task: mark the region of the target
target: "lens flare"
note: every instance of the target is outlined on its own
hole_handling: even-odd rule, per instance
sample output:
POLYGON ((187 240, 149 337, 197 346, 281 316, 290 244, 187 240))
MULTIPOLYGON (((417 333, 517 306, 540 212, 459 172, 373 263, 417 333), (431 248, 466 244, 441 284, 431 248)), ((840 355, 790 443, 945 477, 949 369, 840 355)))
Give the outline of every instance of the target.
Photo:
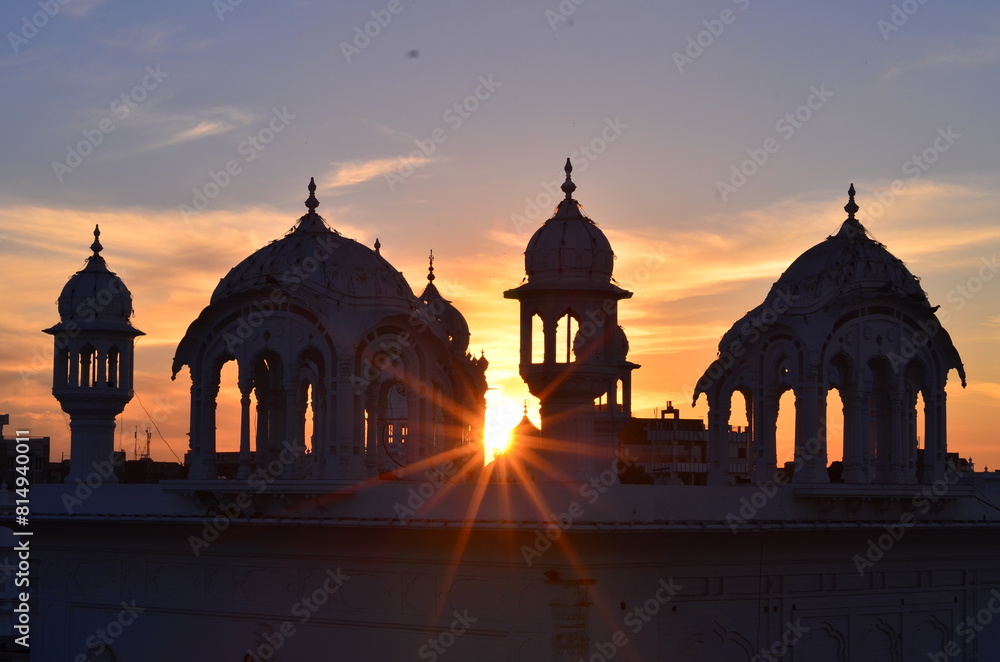
POLYGON ((502 453, 508 448, 511 438, 511 431, 520 421, 523 414, 523 404, 521 400, 509 397, 499 388, 487 390, 486 397, 487 402, 484 435, 484 460, 488 463, 492 461, 497 454, 502 453))

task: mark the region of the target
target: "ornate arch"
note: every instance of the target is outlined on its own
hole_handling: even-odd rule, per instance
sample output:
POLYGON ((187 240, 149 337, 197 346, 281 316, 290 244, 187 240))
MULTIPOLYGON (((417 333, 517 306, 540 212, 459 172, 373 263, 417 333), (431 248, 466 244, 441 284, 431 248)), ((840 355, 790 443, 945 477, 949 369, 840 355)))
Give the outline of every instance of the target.
MULTIPOLYGON (((236 476, 247 478, 254 466, 268 466, 287 446, 299 456, 306 449, 301 437, 306 413, 298 410, 298 355, 291 353, 298 343, 307 342, 318 365, 323 365, 323 377, 329 374, 337 353, 333 340, 316 316, 296 302, 286 302, 266 309, 256 304, 267 294, 250 292, 232 301, 215 302, 190 326, 178 349, 174 362, 174 376, 185 363, 191 371, 191 434, 192 468, 189 475, 197 480, 217 477, 215 432, 217 403, 222 364, 235 360, 239 369, 238 385, 240 393, 240 449, 236 476), (251 411, 255 399, 257 428, 253 434, 251 411)), ((285 461, 284 478, 302 473, 285 461)), ((326 386, 317 380, 316 387, 326 386)))

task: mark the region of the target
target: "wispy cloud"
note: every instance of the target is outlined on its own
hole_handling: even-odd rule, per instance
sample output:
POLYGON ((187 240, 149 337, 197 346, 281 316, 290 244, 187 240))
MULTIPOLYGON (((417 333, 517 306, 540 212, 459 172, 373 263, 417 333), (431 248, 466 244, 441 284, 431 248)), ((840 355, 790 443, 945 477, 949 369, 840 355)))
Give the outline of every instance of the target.
POLYGON ((147 53, 157 53, 166 51, 174 45, 167 43, 169 38, 173 35, 181 32, 180 28, 168 27, 163 21, 155 23, 132 26, 127 29, 120 31, 114 35, 103 40, 104 45, 113 48, 118 48, 147 53))
POLYGON ((967 387, 970 393, 977 394, 986 397, 986 398, 1000 402, 1000 383, 984 382, 978 383, 973 381, 967 387))
POLYGON ((921 71, 933 69, 953 69, 984 66, 1000 62, 1000 38, 995 37, 988 39, 980 39, 978 43, 962 47, 955 50, 933 53, 909 65, 895 65, 888 68, 884 75, 890 77, 913 71, 921 71))
POLYGON ((401 169, 405 166, 412 168, 419 168, 433 161, 425 157, 400 156, 395 157, 362 161, 334 162, 330 165, 336 166, 334 172, 327 176, 325 180, 324 188, 331 189, 346 187, 355 185, 401 169))
POLYGON ((144 151, 161 148, 168 146, 199 139, 230 131, 238 127, 228 122, 220 120, 202 120, 192 127, 180 130, 172 134, 165 139, 147 146, 144 151))
POLYGON ((0 70, 16 67, 26 67, 37 63, 46 61, 55 56, 57 52, 53 47, 47 48, 38 48, 28 53, 22 52, 15 54, 11 54, 3 53, 0 57, 0 70))
POLYGON ((62 7, 62 11, 71 16, 79 18, 84 18, 88 16, 96 9, 105 4, 108 0, 74 0, 62 7))
POLYGON ((416 136, 404 131, 390 127, 388 125, 381 123, 369 118, 363 118, 362 123, 374 127, 378 134, 396 139, 402 139, 405 143, 410 143, 416 136))
POLYGON ((144 108, 140 106, 128 120, 152 139, 132 149, 121 152, 110 158, 118 158, 129 157, 183 143, 192 142, 246 127, 254 121, 255 115, 242 108, 232 107, 215 107, 182 114, 161 114, 151 107, 144 108))

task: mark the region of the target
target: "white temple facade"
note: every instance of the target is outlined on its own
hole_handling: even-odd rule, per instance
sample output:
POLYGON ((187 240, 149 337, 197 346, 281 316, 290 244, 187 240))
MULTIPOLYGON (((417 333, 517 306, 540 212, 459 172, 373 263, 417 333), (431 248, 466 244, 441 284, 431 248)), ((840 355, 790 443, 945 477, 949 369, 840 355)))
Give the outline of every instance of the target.
MULTIPOLYGON (((55 394, 74 419, 71 481, 33 487, 33 660, 262 662, 326 659, 533 662, 801 660, 811 662, 950 660, 995 660, 1000 653, 1000 483, 990 474, 957 472, 947 462, 945 384, 952 369, 965 381, 961 360, 914 276, 861 226, 852 188, 841 229, 791 264, 764 300, 726 334, 697 389, 709 402, 708 485, 622 484, 618 477, 636 463, 617 443, 617 429, 631 417, 631 364, 617 306, 632 295, 613 282, 613 250, 605 234, 580 208, 567 164, 564 199, 527 245, 525 281, 503 295, 518 302, 522 376, 543 405, 541 430, 522 426, 530 471, 506 483, 473 466, 481 455, 486 361, 468 354, 470 326, 434 284, 433 262, 420 297, 379 252, 338 234, 321 219, 312 182, 306 212, 288 233, 250 256, 226 274, 177 347, 172 374, 191 382, 189 477, 147 485, 101 483, 80 500, 74 478, 105 450, 106 438, 77 427, 77 402, 96 394, 109 402, 97 409, 102 436, 132 392, 131 296, 124 287, 88 347, 55 343, 55 394), (236 478, 220 478, 216 441, 217 394, 227 362, 236 362, 240 395, 240 447, 236 478), (732 484, 726 434, 736 391, 748 402, 750 484, 732 484), (777 467, 774 434, 778 399, 792 390, 796 411, 796 462, 777 467), (835 405, 845 408, 843 481, 829 482, 825 413, 835 405), (916 431, 914 411, 922 398, 926 430, 916 431), (925 438, 921 464, 915 439, 925 438)), ((64 292, 74 297, 89 278, 112 279, 98 249, 64 292)), ((75 314, 59 300, 63 325, 75 314)), ((509 457, 503 472, 521 471, 509 457)))

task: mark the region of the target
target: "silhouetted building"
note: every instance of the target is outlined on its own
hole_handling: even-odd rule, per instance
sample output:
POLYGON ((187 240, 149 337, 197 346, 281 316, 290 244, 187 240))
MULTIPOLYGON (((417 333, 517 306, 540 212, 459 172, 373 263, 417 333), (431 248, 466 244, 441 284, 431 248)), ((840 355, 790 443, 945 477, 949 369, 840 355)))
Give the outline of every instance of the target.
MULTIPOLYGON (((668 401, 659 418, 646 418, 634 417, 629 420, 620 434, 621 445, 658 484, 707 485, 709 472, 708 455, 708 432, 703 419, 680 419, 680 412, 668 401)), ((730 482, 737 484, 749 483, 749 468, 747 457, 749 434, 743 427, 730 427, 728 435, 729 450, 727 472, 730 482)))
POLYGON ((566 179, 562 187, 565 198, 559 202, 554 215, 533 234, 525 251, 525 283, 504 293, 504 297, 520 301, 520 374, 539 401, 543 432, 548 444, 543 472, 554 480, 583 479, 611 461, 617 449, 617 434, 595 434, 595 399, 606 395, 610 412, 617 410, 624 422, 631 414, 631 371, 639 366, 627 361, 628 341, 617 319, 617 302, 633 295, 612 282, 614 255, 610 243, 596 223, 583 214, 580 204, 572 196, 577 187, 571 180, 572 166, 568 158, 565 167, 566 179))
POLYGON ((786 390, 795 393, 795 458, 801 465, 793 480, 804 483, 829 482, 826 410, 831 391, 836 390, 844 412, 843 479, 846 483, 915 484, 941 480, 945 473, 946 429, 945 386, 949 372, 956 369, 964 388, 966 380, 962 361, 915 276, 854 218, 858 208, 852 183, 845 211, 849 214, 838 232, 799 256, 772 287, 764 302, 735 323, 719 343, 719 355, 698 383, 694 398, 705 392, 709 402, 709 440, 710 483, 726 484, 727 433, 732 395, 738 390, 745 399, 750 426, 753 480, 766 481, 776 470, 776 427, 779 399, 786 390), (918 481, 916 458, 919 431, 916 427, 918 397, 922 397, 925 414, 925 458, 923 474, 918 481))
MULTIPOLYGON (((115 420, 133 396, 133 362, 134 338, 144 334, 132 326, 130 320, 133 312, 131 293, 117 275, 109 270, 101 254, 100 231, 95 225, 91 256, 83 269, 70 278, 58 298, 59 323, 45 330, 54 340, 53 394, 70 418, 71 438, 71 468, 66 482, 85 479, 94 470, 94 466, 109 462, 114 451, 115 420)), ((104 480, 114 482, 118 479, 113 473, 104 480)))
POLYGON ((241 415, 238 479, 250 476, 250 453, 254 450, 258 467, 284 466, 277 470, 281 477, 358 481, 451 451, 463 460, 474 454, 473 443, 480 436, 485 408, 485 359, 476 359, 467 352, 468 336, 463 317, 429 283, 421 302, 401 274, 380 254, 378 241, 373 250, 332 230, 316 212, 315 183, 310 181, 306 213, 286 236, 265 246, 232 269, 218 284, 208 305, 188 329, 178 347, 173 366, 173 376, 187 365, 192 379, 190 480, 214 480, 220 476, 216 462, 216 413, 222 366, 233 360, 238 368, 241 415), (256 412, 256 434, 251 432, 251 411, 256 412))
MULTIPOLYGON (((617 320, 617 302, 632 296, 611 279, 614 255, 603 232, 581 212, 567 163, 564 199, 531 239, 525 253, 526 280, 504 295, 520 302, 521 374, 541 404, 541 430, 524 418, 515 433, 519 445, 480 471, 486 360, 468 354, 468 325, 433 284, 433 265, 420 298, 381 254, 339 234, 319 218, 312 182, 306 213, 289 233, 232 268, 181 341, 172 368, 191 370, 189 476, 152 484, 95 484, 85 496, 78 483, 37 485, 32 498, 33 562, 38 565, 35 630, 56 634, 31 640, 38 660, 183 658, 188 660, 425 659, 537 662, 621 659, 743 661, 781 657, 814 661, 984 660, 1000 649, 1000 627, 988 627, 999 608, 1000 475, 953 471, 945 436, 944 377, 962 363, 914 277, 857 222, 853 186, 841 231, 794 261, 762 304, 729 330, 696 393, 709 397, 709 422, 682 419, 671 405, 658 420, 631 417, 629 344, 617 320), (216 411, 223 364, 236 363, 240 398, 239 450, 220 455, 216 442, 216 411), (831 481, 825 425, 829 390, 838 389, 846 410, 841 482, 831 481), (795 462, 776 467, 776 404, 787 389, 796 399, 795 462), (729 426, 735 392, 745 394, 749 430, 729 426), (925 449, 917 449, 914 410, 919 397, 925 402, 925 449)), ((77 473, 105 453, 115 410, 131 396, 131 300, 121 290, 86 333, 61 346, 56 326, 56 395, 74 418, 72 461, 77 473), (88 401, 98 402, 93 429, 82 427, 88 401)), ((59 298, 63 325, 78 321, 82 302, 113 282, 95 243, 94 255, 59 298)))
POLYGON ((3 428, 9 424, 9 414, 1 414, 0 419, 0 446, 2 446, 3 469, 2 482, 12 492, 18 485, 17 476, 27 477, 30 484, 47 483, 50 447, 50 437, 34 437, 29 434, 12 436, 3 434, 3 428), (26 453, 19 453, 18 448, 19 444, 25 446, 26 453), (26 460, 17 461, 20 454, 26 460))

